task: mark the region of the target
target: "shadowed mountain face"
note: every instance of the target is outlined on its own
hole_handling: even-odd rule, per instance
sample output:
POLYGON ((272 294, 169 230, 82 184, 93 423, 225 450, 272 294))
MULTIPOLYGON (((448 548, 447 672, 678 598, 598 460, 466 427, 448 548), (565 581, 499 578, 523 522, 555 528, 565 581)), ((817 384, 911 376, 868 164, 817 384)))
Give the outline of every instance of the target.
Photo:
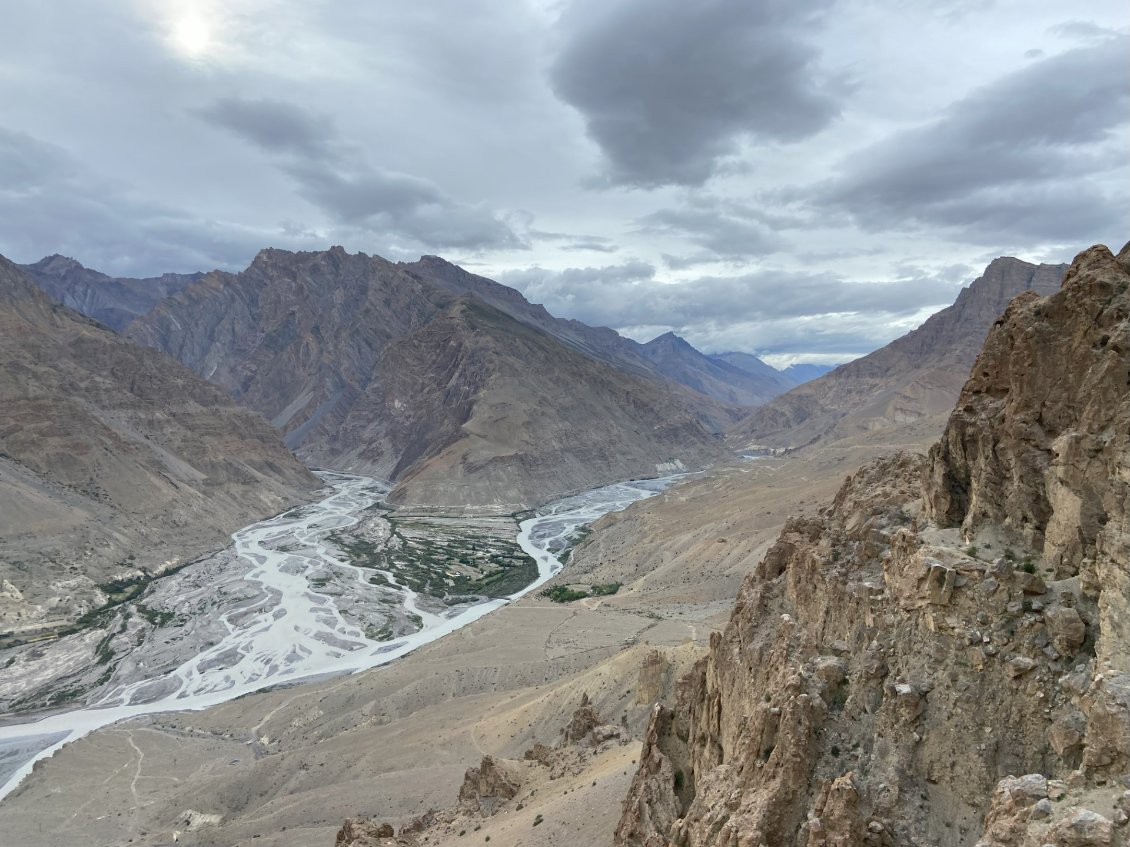
MULTIPOLYGON (((642 352, 662 374, 707 396, 732 405, 756 406, 766 402, 792 386, 781 373, 762 363, 767 372, 759 372, 730 363, 723 359, 706 356, 674 333, 668 332, 642 346, 642 352)), ((756 357, 747 356, 756 362, 760 362, 756 357)))
POLYGON ((78 312, 94 319, 116 331, 120 331, 133 319, 148 312, 156 303, 202 277, 204 273, 184 274, 167 273, 159 277, 140 279, 110 277, 97 271, 86 268, 75 260, 55 254, 32 264, 19 266, 28 278, 52 297, 78 312))
POLYGON ((807 363, 798 363, 786 367, 781 373, 795 385, 799 385, 818 378, 834 369, 834 365, 823 365, 807 363))
POLYGON ((756 405, 783 391, 758 375, 753 377, 736 369, 718 365, 671 332, 644 345, 627 338, 606 327, 592 327, 578 321, 554 317, 540 305, 530 303, 516 290, 471 273, 436 256, 424 256, 418 262, 398 265, 410 273, 460 296, 472 296, 497 308, 520 322, 545 332, 564 345, 624 372, 655 381, 674 383, 673 389, 678 393, 678 385, 690 390, 681 393, 708 427, 723 429, 744 415, 740 407, 756 405))
POLYGON ((719 354, 713 354, 708 358, 731 365, 749 373, 759 376, 777 386, 773 396, 778 396, 785 391, 817 378, 833 370, 834 366, 805 363, 792 364, 782 370, 777 370, 752 354, 741 352, 727 352, 719 354))
POLYGON ((161 353, 136 346, 60 304, 53 303, 12 264, 0 256, 0 407, 0 579, 0 629, 28 628, 71 617, 101 600, 93 584, 146 569, 154 572, 224 545, 231 531, 304 500, 320 483, 297 461, 262 417, 237 405, 229 396, 161 353))
POLYGON ((316 254, 266 250, 241 274, 214 272, 167 299, 128 327, 129 338, 165 351, 269 418, 308 463, 372 472, 399 482, 390 499, 404 504, 497 511, 520 509, 560 493, 628 477, 707 463, 720 455, 720 448, 687 390, 649 375, 645 359, 637 370, 613 365, 623 356, 615 333, 555 319, 513 291, 430 258, 407 267, 336 248, 316 254))
POLYGON ((953 305, 931 316, 922 326, 882 348, 785 393, 755 411, 734 427, 730 435, 744 444, 777 447, 798 447, 820 440, 839 438, 936 417, 939 432, 957 397, 989 329, 1013 297, 1027 290, 1046 296, 1058 289, 1067 265, 1033 265, 1014 258, 1000 258, 993 261, 983 275, 962 291, 953 305))

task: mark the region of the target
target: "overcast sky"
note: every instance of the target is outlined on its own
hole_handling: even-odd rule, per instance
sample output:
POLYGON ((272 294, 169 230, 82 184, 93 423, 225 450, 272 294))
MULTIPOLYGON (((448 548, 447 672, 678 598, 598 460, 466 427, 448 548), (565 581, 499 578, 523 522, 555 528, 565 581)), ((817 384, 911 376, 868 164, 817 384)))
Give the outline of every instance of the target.
POLYGON ((1096 241, 1118 249, 1130 235, 1130 5, 1112 0, 368 0, 5 0, 0 58, 0 253, 26 263, 56 251, 115 276, 245 267, 260 248, 323 249, 334 244, 399 260, 432 252, 518 288, 556 314, 611 326, 642 341, 672 329, 706 351, 746 350, 775 363, 844 361, 886 343, 947 303, 996 255, 1014 255, 1030 261, 1063 261, 1096 241))

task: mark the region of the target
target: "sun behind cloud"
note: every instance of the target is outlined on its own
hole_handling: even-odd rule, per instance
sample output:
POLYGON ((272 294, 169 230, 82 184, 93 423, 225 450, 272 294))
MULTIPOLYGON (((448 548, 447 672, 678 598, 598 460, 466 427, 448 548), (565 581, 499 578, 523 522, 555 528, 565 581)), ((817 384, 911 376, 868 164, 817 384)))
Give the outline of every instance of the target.
POLYGON ((179 19, 173 24, 172 41, 179 50, 189 56, 199 56, 207 52, 212 43, 211 31, 205 21, 195 14, 190 14, 179 19))

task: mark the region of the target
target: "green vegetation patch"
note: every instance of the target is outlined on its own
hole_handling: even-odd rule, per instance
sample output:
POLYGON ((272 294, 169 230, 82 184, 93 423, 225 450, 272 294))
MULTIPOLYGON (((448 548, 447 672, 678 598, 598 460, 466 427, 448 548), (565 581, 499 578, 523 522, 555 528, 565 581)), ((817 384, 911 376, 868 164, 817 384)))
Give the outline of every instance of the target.
POLYGON ((591 597, 616 595, 623 583, 615 582, 614 583, 590 585, 587 590, 571 588, 565 585, 556 585, 543 590, 541 594, 554 602, 563 603, 570 602, 591 597))
POLYGON ((135 607, 137 611, 148 623, 157 628, 167 626, 176 616, 174 612, 162 609, 155 609, 139 602, 135 607))
POLYGON ((496 598, 508 596, 528 586, 538 575, 536 562, 524 553, 514 541, 488 532, 474 533, 465 528, 448 524, 417 521, 400 521, 390 517, 391 539, 384 545, 334 532, 327 536, 349 559, 353 565, 378 571, 368 579, 373 584, 384 587, 405 586, 418 593, 440 598, 458 599, 470 596, 496 598))
POLYGON ((564 585, 557 585, 543 590, 541 594, 554 602, 563 603, 570 602, 590 597, 587 591, 572 589, 564 585))

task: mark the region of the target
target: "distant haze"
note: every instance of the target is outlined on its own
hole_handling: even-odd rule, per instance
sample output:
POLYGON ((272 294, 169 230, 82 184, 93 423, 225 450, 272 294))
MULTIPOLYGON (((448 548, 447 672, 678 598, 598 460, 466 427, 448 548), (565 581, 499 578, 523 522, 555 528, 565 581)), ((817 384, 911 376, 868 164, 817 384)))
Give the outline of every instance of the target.
POLYGON ((945 305, 996 255, 1059 263, 1096 241, 1118 249, 1130 234, 1130 159, 1130 7, 1122 0, 995 0, 749 2, 743 0, 435 0, 427 3, 301 2, 295 0, 11 0, 4 10, 5 47, 0 65, 0 252, 21 263, 59 252, 114 276, 244 268, 262 246, 315 251, 335 244, 401 261, 432 252, 519 289, 555 314, 610 326, 642 342, 671 330, 707 352, 756 351, 774 365, 845 362, 902 334, 945 305))

